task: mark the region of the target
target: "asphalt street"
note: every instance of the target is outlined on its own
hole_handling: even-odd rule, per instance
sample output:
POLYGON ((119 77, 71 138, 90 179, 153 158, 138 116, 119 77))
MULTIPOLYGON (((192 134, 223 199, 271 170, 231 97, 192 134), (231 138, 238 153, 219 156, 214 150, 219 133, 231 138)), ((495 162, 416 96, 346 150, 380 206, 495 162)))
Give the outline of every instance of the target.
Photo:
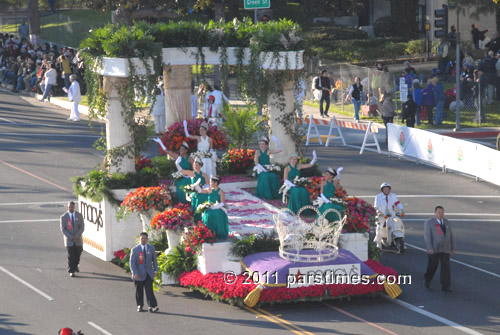
POLYGON ((347 142, 352 146, 311 146, 317 151, 321 168, 344 166, 341 182, 348 192, 372 202, 382 182, 389 182, 405 207, 407 253, 401 255, 383 253, 380 262, 412 277, 412 284, 402 286, 403 294, 394 301, 384 297, 323 302, 278 305, 252 310, 214 302, 181 287, 164 287, 156 294, 160 309, 158 314, 136 313, 133 283, 124 271, 111 263, 102 261, 84 251, 78 276, 70 279, 66 271, 66 254, 59 226, 59 216, 64 213, 67 201, 76 199, 71 189, 71 177, 84 174, 102 161, 102 154, 91 147, 103 125, 98 124, 92 129, 84 122, 67 121, 70 112, 34 100, 0 92, 0 247, 0 334, 57 334, 57 330, 65 326, 83 330, 85 334, 224 334, 231 333, 254 334, 444 334, 500 334, 500 254, 498 244, 500 233, 500 188, 459 174, 443 173, 439 169, 369 151, 358 154, 362 137, 353 131, 347 142), (441 292, 437 273, 430 291, 423 286, 423 276, 427 261, 423 238, 423 220, 432 216, 434 207, 439 204, 445 207, 446 215, 452 222, 457 242, 457 252, 452 261, 452 293, 441 292))

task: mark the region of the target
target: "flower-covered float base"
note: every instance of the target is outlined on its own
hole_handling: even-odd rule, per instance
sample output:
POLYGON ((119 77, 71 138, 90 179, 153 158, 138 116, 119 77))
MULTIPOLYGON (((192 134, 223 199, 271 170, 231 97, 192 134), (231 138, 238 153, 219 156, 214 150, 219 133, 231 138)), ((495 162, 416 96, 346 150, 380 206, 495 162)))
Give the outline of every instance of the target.
POLYGON ((202 293, 217 301, 221 301, 242 306, 245 304, 252 307, 268 304, 283 303, 293 303, 305 301, 317 301, 365 296, 372 296, 385 290, 391 297, 396 298, 401 292, 399 286, 375 281, 377 275, 397 275, 396 271, 373 260, 362 262, 348 251, 340 250, 338 258, 332 261, 317 263, 290 262, 280 257, 278 252, 269 252, 253 254, 244 258, 242 262, 248 271, 238 275, 230 276, 222 272, 203 275, 200 271, 184 272, 179 278, 180 285, 202 293), (359 269, 361 275, 366 275, 366 283, 334 283, 326 281, 315 285, 305 285, 304 281, 308 271, 314 271, 314 267, 319 273, 326 273, 327 268, 337 269, 336 273, 341 274, 345 273, 340 269, 348 269, 352 272, 354 268, 359 269))

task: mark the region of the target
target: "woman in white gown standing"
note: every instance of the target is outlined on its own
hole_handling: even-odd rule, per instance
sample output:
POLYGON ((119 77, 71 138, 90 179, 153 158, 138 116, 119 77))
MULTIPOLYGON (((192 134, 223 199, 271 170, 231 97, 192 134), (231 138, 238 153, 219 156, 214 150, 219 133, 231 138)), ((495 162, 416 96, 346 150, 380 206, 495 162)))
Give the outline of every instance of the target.
POLYGON ((192 135, 189 134, 187 126, 187 122, 185 119, 183 122, 186 137, 197 141, 197 151, 205 154, 199 157, 202 159, 203 165, 201 171, 206 174, 209 178, 212 176, 216 176, 216 161, 217 157, 215 152, 213 149, 213 140, 207 134, 209 126, 207 122, 201 123, 200 128, 200 136, 192 135), (207 152, 211 154, 210 157, 206 157, 207 152))

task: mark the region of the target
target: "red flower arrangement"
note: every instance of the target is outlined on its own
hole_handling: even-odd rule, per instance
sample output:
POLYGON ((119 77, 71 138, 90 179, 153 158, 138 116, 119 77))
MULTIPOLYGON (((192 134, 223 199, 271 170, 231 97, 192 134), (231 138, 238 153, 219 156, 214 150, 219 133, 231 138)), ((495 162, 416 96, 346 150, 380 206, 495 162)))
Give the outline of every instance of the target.
POLYGON ((185 240, 184 241, 186 246, 185 251, 194 253, 195 255, 203 243, 209 243, 214 244, 216 235, 210 230, 203 223, 199 222, 198 224, 191 229, 189 229, 185 236, 185 240))
MULTIPOLYGON (((310 198, 312 201, 316 199, 320 194, 321 188, 321 181, 322 181, 324 177, 318 176, 314 176, 316 177, 309 177, 310 184, 306 186, 305 186, 308 191, 310 194, 310 198)), ((347 193, 345 189, 340 185, 335 189, 335 196, 336 198, 340 198, 344 200, 347 196, 347 193)))
POLYGON ((370 231, 370 226, 374 223, 376 211, 373 206, 362 199, 355 197, 347 198, 347 203, 343 211, 347 214, 347 219, 342 232, 345 233, 361 233, 370 231))
POLYGON ((121 204, 118 213, 118 217, 121 218, 133 212, 137 212, 143 214, 149 214, 149 210, 155 210, 162 211, 171 204, 171 196, 167 188, 157 186, 155 187, 141 187, 128 194, 121 204))
POLYGON ((247 171, 253 167, 254 163, 255 150, 249 149, 231 149, 221 157, 221 164, 223 167, 223 169, 229 173, 240 173, 243 171, 247 171))
MULTIPOLYGON (((291 288, 283 287, 267 288, 262 291, 259 301, 260 304, 282 302, 288 302, 310 300, 323 300, 339 298, 350 296, 360 296, 384 291, 384 285, 374 281, 367 285, 361 284, 356 285, 352 284, 336 284, 313 285, 305 287, 291 288)), ((257 285, 246 282, 247 275, 238 275, 233 284, 226 284, 224 280, 224 273, 209 273, 204 275, 197 270, 190 272, 186 272, 180 275, 179 280, 181 286, 187 287, 207 293, 215 300, 223 300, 230 303, 240 305, 244 304, 243 300, 257 285)), ((390 267, 386 267, 374 260, 368 260, 364 263, 369 266, 375 273, 386 275, 397 275, 396 271, 390 267)))
POLYGON ((126 249, 129 249, 127 248, 125 249, 119 250, 114 253, 114 255, 115 257, 120 259, 124 259, 127 255, 126 249))
MULTIPOLYGON (((162 136, 161 140, 168 150, 177 152, 183 142, 188 143, 191 151, 196 151, 197 147, 197 141, 185 137, 184 127, 182 122, 176 122, 168 128, 168 129, 162 136)), ((213 149, 225 150, 228 146, 228 142, 224 133, 216 126, 209 125, 208 136, 212 138, 213 142, 213 149)), ((192 120, 187 120, 187 127, 190 134, 200 136, 199 130, 201 123, 205 121, 202 119, 196 119, 192 120)))
POLYGON ((139 171, 147 167, 150 168, 152 168, 152 162, 150 159, 146 158, 142 155, 135 157, 135 170, 138 171, 139 171))
POLYGON ((151 222, 151 227, 155 229, 178 230, 191 226, 193 223, 193 219, 192 212, 185 207, 185 205, 180 206, 175 206, 157 214, 153 218, 151 222))

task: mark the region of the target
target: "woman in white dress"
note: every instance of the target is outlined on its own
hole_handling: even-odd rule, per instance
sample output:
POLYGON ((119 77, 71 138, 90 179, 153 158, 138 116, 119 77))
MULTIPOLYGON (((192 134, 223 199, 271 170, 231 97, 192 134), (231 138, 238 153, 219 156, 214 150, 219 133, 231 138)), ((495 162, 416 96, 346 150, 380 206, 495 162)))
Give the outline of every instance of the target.
POLYGON ((207 122, 203 122, 200 126, 200 136, 192 135, 189 134, 187 126, 187 121, 185 120, 183 121, 184 127, 186 137, 197 141, 197 148, 198 152, 203 153, 211 153, 211 157, 201 156, 203 164, 201 171, 206 174, 209 178, 212 176, 216 176, 216 161, 217 157, 215 152, 213 149, 213 140, 207 134, 208 129, 209 127, 207 122))

